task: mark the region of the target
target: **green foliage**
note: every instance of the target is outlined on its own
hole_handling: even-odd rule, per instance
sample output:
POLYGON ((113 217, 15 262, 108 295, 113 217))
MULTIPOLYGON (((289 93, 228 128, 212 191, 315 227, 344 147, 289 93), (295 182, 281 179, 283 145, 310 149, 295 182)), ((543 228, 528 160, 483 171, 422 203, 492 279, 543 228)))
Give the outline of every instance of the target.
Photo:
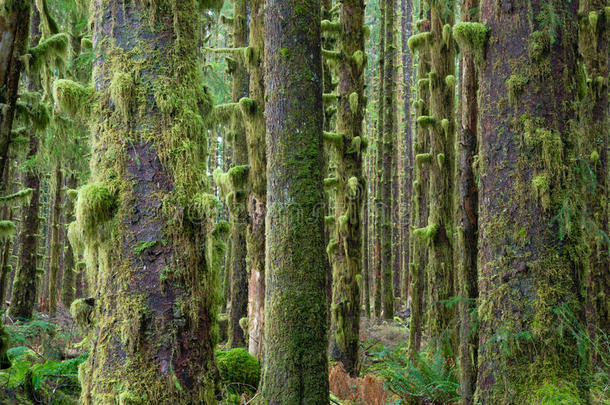
POLYGON ((242 348, 237 348, 227 351, 215 351, 216 359, 222 382, 229 393, 247 393, 251 394, 255 392, 258 386, 261 370, 259 361, 246 350, 242 348))
POLYGON ((374 364, 371 369, 380 374, 386 381, 385 386, 401 399, 400 403, 415 404, 425 403, 436 404, 447 404, 459 402, 460 396, 460 386, 456 367, 444 357, 441 350, 419 352, 414 362, 409 359, 406 343, 394 349, 390 349, 379 345, 369 352, 373 358, 374 364))
POLYGON ((137 245, 134 248, 134 250, 137 255, 141 255, 148 249, 154 247, 157 243, 157 241, 138 241, 137 245))

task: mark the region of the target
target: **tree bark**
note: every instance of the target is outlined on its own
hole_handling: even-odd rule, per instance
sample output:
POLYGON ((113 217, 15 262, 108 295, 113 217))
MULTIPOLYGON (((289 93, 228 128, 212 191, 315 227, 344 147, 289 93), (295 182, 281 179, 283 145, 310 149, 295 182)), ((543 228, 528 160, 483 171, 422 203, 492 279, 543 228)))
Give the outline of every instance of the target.
POLYGON ((62 224, 61 217, 63 177, 63 171, 58 163, 55 168, 55 177, 53 199, 53 203, 51 213, 51 246, 50 265, 48 289, 49 305, 49 314, 51 318, 55 317, 57 311, 58 293, 58 279, 60 267, 60 256, 61 252, 60 233, 62 224))
POLYGON ((485 62, 480 65, 479 91, 480 133, 479 286, 479 333, 478 374, 475 404, 541 403, 549 388, 561 387, 558 401, 588 403, 588 390, 585 384, 588 358, 579 354, 578 343, 573 334, 561 332, 563 316, 573 315, 576 320, 583 320, 581 290, 582 266, 580 252, 586 242, 582 233, 582 198, 578 191, 581 186, 574 157, 577 133, 574 129, 577 68, 577 3, 562 0, 500 3, 494 0, 483 0, 481 4, 481 18, 490 30, 485 62))
POLYGON ((270 404, 328 404, 327 316, 326 291, 327 279, 324 243, 324 214, 322 138, 323 121, 321 44, 320 31, 320 1, 282 0, 267 0, 265 11, 265 106, 267 137, 267 194, 268 200, 266 224, 267 246, 266 267, 265 338, 263 374, 260 393, 262 402, 270 404))
MULTIPOLYGON (((69 308, 75 297, 75 275, 77 271, 76 267, 75 252, 68 238, 64 238, 66 239, 64 254, 64 263, 62 277, 61 302, 65 308, 69 308)), ((69 196, 66 197, 65 212, 66 223, 69 224, 75 221, 74 210, 74 200, 69 196)), ((75 190, 77 187, 77 180, 75 174, 71 173, 67 178, 66 186, 71 190, 75 190)))
POLYGON ((342 142, 332 142, 336 152, 335 196, 334 227, 327 251, 333 268, 332 287, 330 349, 330 358, 341 362, 345 370, 352 375, 357 375, 359 362, 360 294, 362 247, 361 235, 362 229, 361 214, 366 185, 362 171, 363 141, 364 136, 362 123, 366 106, 364 94, 364 74, 366 61, 364 51, 364 0, 346 0, 342 2, 340 19, 342 28, 338 46, 340 50, 337 119, 337 135, 341 137, 342 142))
POLYGON ((82 386, 80 403, 134 403, 217 404, 219 391, 218 374, 214 359, 214 349, 217 343, 218 275, 224 244, 220 238, 229 232, 228 224, 213 226, 218 214, 219 201, 208 192, 206 122, 212 108, 211 99, 203 82, 200 53, 200 3, 194 0, 149 3, 120 0, 94 0, 93 43, 97 53, 94 63, 95 98, 93 132, 92 182, 80 189, 76 209, 78 224, 85 242, 90 287, 95 299, 88 360, 78 371, 82 386))

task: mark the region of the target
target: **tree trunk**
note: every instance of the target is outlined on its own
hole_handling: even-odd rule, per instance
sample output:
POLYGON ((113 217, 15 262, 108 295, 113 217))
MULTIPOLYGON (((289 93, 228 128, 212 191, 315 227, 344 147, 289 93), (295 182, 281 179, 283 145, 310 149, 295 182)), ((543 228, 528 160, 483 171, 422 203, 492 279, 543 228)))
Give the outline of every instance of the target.
POLYGON ((63 171, 58 163, 55 169, 55 176, 53 201, 51 221, 51 246, 50 265, 48 291, 49 303, 49 314, 51 318, 55 317, 57 311, 58 291, 58 278, 60 266, 59 262, 61 251, 60 237, 61 217, 63 177, 63 171))
MULTIPOLYGON (((610 235, 608 202, 610 197, 609 190, 608 150, 610 135, 610 116, 608 90, 608 81, 610 61, 610 10, 608 1, 600 0, 581 0, 579 11, 579 48, 587 75, 580 80, 586 83, 586 92, 582 101, 581 120, 582 141, 580 145, 582 159, 588 162, 595 175, 596 184, 587 197, 587 213, 594 225, 590 236, 591 258, 585 279, 587 291, 586 317, 591 337, 596 341, 603 337, 599 331, 610 331, 610 264, 608 235, 610 235)), ((594 363, 599 363, 599 353, 593 353, 594 363)))
POLYGON ((395 0, 384 0, 384 43, 383 90, 383 134, 380 138, 383 144, 381 182, 381 214, 380 218, 381 244, 380 256, 382 295, 382 318, 387 319, 392 319, 394 305, 392 267, 392 230, 393 226, 392 209, 392 156, 394 152, 394 128, 395 70, 394 63, 396 55, 394 36, 394 28, 395 0))
MULTIPOLYGON (((69 240, 65 243, 64 258, 64 263, 62 277, 61 302, 65 308, 69 308, 75 297, 75 275, 77 271, 76 267, 75 252, 69 240)), ((75 221, 74 210, 74 201, 72 197, 68 196, 66 198, 65 213, 66 223, 69 224, 75 221)), ((70 174, 67 179, 66 185, 69 189, 74 190, 77 188, 77 180, 75 174, 70 174)))
MULTIPOLYGON (((4 106, 0 115, 0 174, 3 174, 9 162, 9 149, 11 141, 11 132, 15 115, 19 84, 22 71, 24 67, 21 58, 27 48, 28 41, 31 9, 30 1, 15 2, 4 2, 2 6, 3 10, 0 16, 0 102, 4 106)), ((6 191, 3 183, 0 187, 0 192, 6 191)))
POLYGON ((249 268, 248 302, 249 352, 259 359, 263 359, 264 327, 265 284, 265 237, 266 191, 267 182, 266 173, 265 127, 264 78, 263 64, 264 56, 264 0, 250 0, 250 26, 249 45, 253 52, 253 56, 249 63, 250 85, 249 84, 250 104, 246 98, 241 103, 246 119, 246 131, 249 165, 249 182, 248 213, 250 220, 247 231, 247 261, 249 268))
MULTIPOLYGON (((582 198, 579 194, 581 178, 577 173, 574 148, 578 135, 573 125, 577 95, 577 3, 562 0, 500 3, 494 0, 484 0, 481 4, 481 19, 489 28, 489 45, 485 62, 480 64, 479 93, 480 138, 479 283, 479 336, 478 373, 475 403, 488 404, 509 403, 542 403, 551 389, 556 402, 588 402, 588 390, 583 381, 588 367, 586 354, 579 356, 579 344, 573 334, 562 332, 564 318, 583 320, 581 291, 582 261, 587 259, 578 254, 586 243, 582 227, 582 198)), ((480 43, 484 33, 470 36, 480 43)))
MULTIPOLYGON (((411 231, 409 241, 411 254, 409 267, 411 288, 411 315, 409 337, 409 354, 412 360, 416 359, 421 346, 424 320, 425 297, 428 254, 428 244, 416 232, 411 231)), ((413 144, 413 152, 416 156, 414 160, 414 170, 412 188, 410 226, 413 230, 422 228, 427 225, 429 209, 428 205, 429 197, 429 167, 418 158, 423 152, 428 150, 430 142, 428 130, 416 121, 415 130, 415 138, 413 144)), ((429 115, 429 102, 430 98, 429 91, 430 52, 427 46, 418 47, 417 94, 417 100, 414 104, 416 118, 429 115)), ((421 19, 417 27, 420 32, 416 36, 428 35, 430 27, 429 19, 421 19)), ((421 11, 424 4, 420 4, 421 11)), ((416 48, 410 49, 413 53, 416 48)))
MULTIPOLYGON (((478 191, 473 166, 475 157, 478 153, 477 129, 478 117, 477 91, 478 87, 477 74, 475 66, 475 56, 473 50, 464 47, 461 51, 461 123, 457 148, 458 152, 457 172, 457 234, 455 254, 457 268, 459 304, 459 345, 461 400, 462 405, 472 405, 476 386, 478 342, 475 313, 478 294, 477 244, 478 230, 478 191)), ((476 20, 479 0, 464 0, 462 7, 464 22, 476 20)))
MULTIPOLYGON (((19 257, 19 264, 16 270, 13 282, 13 288, 9 313, 12 318, 32 319, 33 311, 37 299, 38 275, 37 271, 40 261, 38 257, 39 247, 39 234, 40 222, 39 218, 40 206, 40 178, 37 168, 29 166, 24 175, 24 187, 33 189, 29 204, 24 204, 22 212, 19 257)), ((30 134, 30 141, 28 159, 34 157, 38 152, 39 141, 37 135, 32 132, 30 134)))
MULTIPOLYGON (((248 223, 247 201, 248 157, 245 128, 241 112, 237 109, 233 114, 230 133, 232 138, 233 154, 233 167, 228 172, 231 184, 231 192, 226 196, 227 205, 229 209, 231 226, 231 288, 231 306, 229 315, 228 334, 228 348, 246 347, 245 334, 240 324, 240 320, 247 317, 248 297, 248 278, 246 262, 246 234, 248 223)), ((234 0, 234 10, 232 39, 234 48, 248 46, 248 19, 247 0, 234 0)), ((243 97, 247 97, 249 80, 245 64, 236 60, 232 72, 232 101, 237 102, 243 97)))
POLYGON ((411 54, 408 48, 408 38, 412 35, 413 0, 401 0, 401 29, 402 39, 401 43, 403 76, 403 99, 404 133, 402 141, 403 149, 404 177, 402 181, 403 187, 400 200, 401 212, 401 244, 400 248, 403 249, 402 264, 402 270, 400 290, 400 297, 408 303, 410 299, 410 291, 409 287, 410 279, 410 272, 409 268, 410 258, 410 226, 411 209, 410 204, 412 193, 413 169, 413 129, 411 111, 412 102, 411 97, 411 91, 413 75, 413 70, 411 54))
POLYGON ((345 370, 352 375, 358 375, 360 315, 360 291, 362 248, 361 236, 362 228, 361 218, 363 198, 365 194, 366 184, 362 172, 363 140, 364 136, 362 123, 366 106, 364 95, 364 74, 366 61, 364 51, 364 0, 346 0, 342 2, 340 21, 342 28, 338 46, 341 51, 340 60, 338 69, 339 73, 337 119, 337 136, 342 138, 342 142, 332 142, 336 152, 336 175, 333 179, 335 192, 334 227, 328 249, 333 271, 331 314, 330 359, 341 362, 345 370))
POLYGON ((265 356, 261 386, 261 400, 269 405, 286 404, 328 404, 327 317, 326 291, 327 279, 324 243, 324 213, 322 137, 323 121, 321 44, 320 33, 320 1, 280 0, 268 0, 265 10, 265 106, 267 137, 267 192, 268 200, 266 226, 267 244, 265 322, 265 356))
POLYGON ((384 119, 384 107, 385 99, 384 95, 385 51, 385 6, 386 0, 379 0, 380 17, 379 32, 379 47, 378 51, 379 55, 378 65, 379 73, 378 82, 377 119, 375 145, 376 160, 375 165, 376 186, 375 199, 375 220, 374 224, 375 230, 375 273, 374 282, 375 297, 374 301, 375 307, 375 317, 380 320, 382 312, 382 272, 383 270, 381 256, 382 242, 383 232, 382 227, 384 219, 384 200, 382 194, 383 185, 382 181, 384 148, 383 141, 384 119))
MULTIPOLYGON (((206 135, 205 121, 211 110, 211 99, 203 83, 199 50, 201 4, 194 0, 175 2, 139 2, 120 0, 94 0, 92 7, 96 12, 93 40, 98 55, 94 63, 96 97, 92 167, 92 182, 80 189, 76 209, 76 217, 85 242, 90 287, 95 299, 88 360, 78 371, 82 386, 80 403, 134 403, 217 404, 219 389, 214 353, 218 332, 216 321, 219 266, 224 244, 219 238, 228 232, 226 223, 214 227, 220 201, 208 193, 206 135)), ((55 84, 55 94, 61 94, 59 86, 78 86, 61 81, 55 84)), ((60 99, 59 106, 73 104, 60 99)))

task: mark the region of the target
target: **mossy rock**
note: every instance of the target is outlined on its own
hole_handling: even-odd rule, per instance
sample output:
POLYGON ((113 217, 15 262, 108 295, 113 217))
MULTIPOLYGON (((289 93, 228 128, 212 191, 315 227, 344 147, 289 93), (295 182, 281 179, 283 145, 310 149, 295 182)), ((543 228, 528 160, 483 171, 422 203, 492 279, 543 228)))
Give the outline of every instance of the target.
POLYGON ((222 382, 231 393, 252 393, 256 391, 259 382, 261 370, 259 361, 245 349, 241 348, 238 348, 227 351, 216 351, 216 359, 222 382))

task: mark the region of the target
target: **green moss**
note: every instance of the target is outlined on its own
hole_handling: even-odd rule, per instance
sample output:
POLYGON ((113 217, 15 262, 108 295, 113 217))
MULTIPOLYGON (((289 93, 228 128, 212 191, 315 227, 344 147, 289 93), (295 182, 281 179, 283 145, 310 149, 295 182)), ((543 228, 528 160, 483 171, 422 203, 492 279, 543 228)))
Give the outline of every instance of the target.
POLYGON ((508 98, 510 103, 516 108, 520 96, 523 92, 528 82, 527 78, 519 74, 513 74, 507 79, 506 84, 508 92, 508 98))
POLYGON ((445 162, 445 155, 441 153, 437 155, 437 163, 440 169, 444 168, 445 162))
POLYGON ((456 79, 454 75, 449 75, 445 77, 445 82, 448 87, 452 89, 454 88, 456 83, 456 79))
POLYGON ((323 137, 324 141, 331 145, 336 147, 338 150, 342 150, 344 145, 344 135, 339 133, 324 131, 323 133, 323 137))
POLYGON ((356 50, 352 55, 352 59, 359 70, 362 70, 366 64, 367 60, 367 57, 365 53, 361 50, 356 50))
POLYGON ((354 115, 358 113, 358 106, 359 102, 358 93, 356 92, 352 92, 349 96, 349 101, 350 109, 352 113, 354 115))
POLYGON ((589 24, 594 33, 595 32, 597 31, 598 18, 599 16, 597 12, 595 11, 590 11, 588 15, 588 18, 589 24))
POLYGON ((535 196, 541 203, 541 204, 546 211, 550 208, 550 182, 548 177, 544 175, 538 175, 532 179, 532 184, 535 196))
POLYGON ((0 241, 5 241, 11 238, 12 238, 13 235, 16 229, 15 225, 12 221, 8 220, 0 220, 0 241))
POLYGON ((484 48, 487 41, 489 28, 482 24, 477 22, 461 22, 453 25, 453 34, 456 41, 462 50, 466 50, 475 54, 478 61, 482 61, 484 48))
POLYGON ((94 298, 81 298, 73 301, 70 307, 70 312, 74 321, 77 326, 83 330, 87 329, 93 324, 92 316, 94 308, 94 298))
POLYGON ((452 35, 452 28, 450 24, 445 24, 443 27, 442 31, 442 35, 443 43, 444 41, 446 47, 448 47, 451 45, 452 35))
POLYGON ((93 47, 93 43, 91 40, 91 39, 85 37, 81 39, 81 48, 86 51, 91 50, 93 47))
POLYGON ((27 58, 25 58, 27 68, 37 74, 45 64, 52 67, 62 69, 65 65, 69 49, 69 36, 63 32, 52 36, 42 41, 36 46, 29 49, 27 58))
POLYGON ((413 229, 413 235, 418 238, 422 240, 432 240, 436 235, 438 231, 438 226, 433 224, 422 228, 413 229))
POLYGON ((119 405, 144 405, 149 403, 147 395, 138 395, 128 390, 125 390, 119 394, 119 405))
POLYGON ((116 198, 114 194, 107 185, 100 183, 91 183, 84 186, 80 189, 77 201, 75 207, 76 218, 86 240, 95 237, 104 223, 112 218, 116 207, 116 198))
POLYGON ((19 205, 29 204, 33 191, 31 188, 27 188, 12 194, 0 197, 0 207, 9 207, 19 205))
POLYGON ((417 165, 428 164, 432 161, 432 155, 429 153, 420 153, 422 154, 417 154, 415 157, 417 165))
POLYGON ((259 361, 246 350, 242 348, 238 348, 227 351, 216 351, 216 360, 221 378, 221 380, 228 389, 235 393, 251 393, 256 392, 260 378, 261 370, 259 361))
POLYGON ((437 125, 437 121, 434 117, 430 116, 421 116, 417 118, 417 123, 423 128, 421 129, 433 128, 437 125))
POLYGON ((323 102, 326 104, 336 103, 338 98, 337 94, 333 93, 324 93, 323 96, 323 102))
POLYGON ((130 112, 134 105, 136 100, 135 89, 135 84, 132 75, 129 73, 119 71, 115 73, 110 83, 110 95, 113 101, 120 112, 124 121, 128 120, 130 116, 130 112))
POLYGON ((342 27, 340 23, 338 22, 331 21, 327 20, 322 20, 321 23, 321 29, 323 33, 332 35, 333 36, 339 36, 342 32, 342 27))
POLYGON ((432 34, 429 32, 422 32, 411 36, 408 40, 408 46, 411 52, 415 52, 419 50, 428 44, 432 37, 432 34))
POLYGON ((91 110, 91 105, 94 101, 95 90, 90 86, 85 86, 79 83, 70 80, 60 79, 53 82, 53 97, 61 112, 63 112, 75 118, 80 118, 85 120, 89 117, 91 110))
POLYGON ((242 111, 245 117, 250 117, 255 114, 256 114, 257 110, 257 106, 255 101, 249 98, 245 97, 244 97, 239 100, 239 104, 242 111))

